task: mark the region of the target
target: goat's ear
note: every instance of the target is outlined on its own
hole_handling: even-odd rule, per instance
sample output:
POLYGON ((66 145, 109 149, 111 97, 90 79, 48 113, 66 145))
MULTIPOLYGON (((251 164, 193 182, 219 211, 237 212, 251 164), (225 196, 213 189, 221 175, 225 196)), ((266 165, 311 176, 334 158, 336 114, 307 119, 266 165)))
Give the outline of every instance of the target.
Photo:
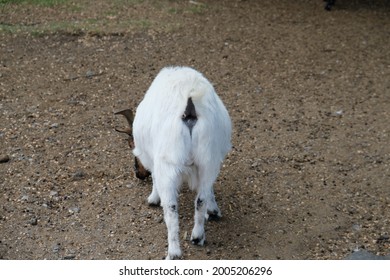
POLYGON ((114 114, 117 115, 121 115, 125 116, 126 119, 128 123, 128 128, 121 129, 117 128, 115 128, 115 130, 121 133, 125 133, 131 136, 132 134, 132 125, 134 118, 133 111, 130 109, 124 109, 126 110, 119 111, 114 114))
POLYGON ((130 109, 124 109, 126 110, 119 111, 114 114, 117 115, 119 114, 125 116, 126 120, 127 119, 129 126, 133 126, 132 125, 134 118, 133 111, 130 109))

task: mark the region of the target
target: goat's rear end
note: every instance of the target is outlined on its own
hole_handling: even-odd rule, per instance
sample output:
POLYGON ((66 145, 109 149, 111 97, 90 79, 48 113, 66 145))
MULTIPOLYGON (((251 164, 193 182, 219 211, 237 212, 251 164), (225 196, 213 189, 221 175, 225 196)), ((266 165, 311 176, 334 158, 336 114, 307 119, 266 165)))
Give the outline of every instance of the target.
POLYGON ((178 208, 178 192, 182 182, 186 181, 197 194, 195 201, 195 223, 191 238, 194 244, 203 245, 205 239, 204 226, 205 217, 209 215, 220 217, 221 213, 216 203, 213 190, 213 185, 218 175, 222 161, 230 149, 231 129, 231 123, 228 112, 209 81, 200 73, 190 68, 182 67, 163 68, 155 79, 137 109, 133 125, 134 145, 133 153, 141 162, 144 167, 152 173, 153 183, 153 190, 148 199, 149 204, 161 204, 164 210, 164 215, 168 231, 168 252, 167 259, 177 258, 181 256, 179 241, 178 208))

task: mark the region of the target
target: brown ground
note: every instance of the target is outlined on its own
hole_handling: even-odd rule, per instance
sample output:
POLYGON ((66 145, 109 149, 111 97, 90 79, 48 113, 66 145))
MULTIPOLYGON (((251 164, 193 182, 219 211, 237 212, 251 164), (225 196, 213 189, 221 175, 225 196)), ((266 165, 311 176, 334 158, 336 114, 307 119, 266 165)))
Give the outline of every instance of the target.
POLYGON ((11 159, 0 166, 0 259, 160 259, 166 252, 166 231, 160 208, 149 207, 145 201, 151 189, 151 181, 139 182, 132 173, 133 159, 124 137, 113 130, 115 126, 124 124, 124 120, 113 116, 115 110, 137 106, 152 80, 161 68, 168 65, 189 65, 201 71, 214 85, 229 111, 234 125, 233 149, 225 162, 215 187, 218 201, 224 216, 220 221, 207 223, 207 243, 204 248, 191 245, 189 239, 193 223, 193 194, 184 187, 181 196, 180 221, 183 253, 185 259, 342 259, 355 249, 364 249, 380 255, 390 254, 390 147, 389 143, 390 97, 390 6, 388 1, 339 1, 333 11, 326 12, 322 1, 227 1, 202 1, 202 5, 187 1, 98 1, 61 4, 57 6, 0 5, 0 154, 11 159))

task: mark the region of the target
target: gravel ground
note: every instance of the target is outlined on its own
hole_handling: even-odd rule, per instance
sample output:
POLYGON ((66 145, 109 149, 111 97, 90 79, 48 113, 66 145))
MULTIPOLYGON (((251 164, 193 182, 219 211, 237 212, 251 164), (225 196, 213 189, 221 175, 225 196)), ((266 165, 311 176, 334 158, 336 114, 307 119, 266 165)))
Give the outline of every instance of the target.
POLYGON ((0 259, 159 259, 165 255, 167 243, 161 208, 147 206, 146 199, 151 189, 151 181, 138 181, 133 174, 133 159, 123 135, 117 134, 113 128, 124 124, 124 120, 113 115, 116 110, 137 106, 152 80, 161 68, 168 65, 188 65, 200 70, 212 82, 231 115, 233 123, 233 149, 225 161, 215 186, 216 194, 223 216, 222 220, 207 223, 207 242, 204 247, 193 246, 189 240, 193 224, 193 194, 184 185, 180 197, 181 243, 185 259, 343 259, 360 250, 378 256, 390 255, 390 147, 389 143, 390 73, 390 6, 388 1, 338 1, 331 12, 325 11, 323 1, 227 1, 134 1, 126 2, 97 0, 90 6, 87 1, 67 2, 59 6, 7 5, 0 6, 0 203, 0 259))

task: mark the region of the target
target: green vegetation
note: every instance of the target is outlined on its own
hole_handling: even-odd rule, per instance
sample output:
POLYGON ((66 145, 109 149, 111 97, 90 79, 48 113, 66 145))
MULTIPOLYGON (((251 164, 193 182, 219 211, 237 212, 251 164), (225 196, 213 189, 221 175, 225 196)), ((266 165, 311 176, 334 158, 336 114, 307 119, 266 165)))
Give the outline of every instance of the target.
POLYGON ((11 4, 29 4, 43 6, 50 7, 67 2, 67 0, 0 0, 0 5, 11 4))
POLYGON ((61 32, 73 34, 85 33, 100 34, 122 34, 127 32, 142 31, 153 29, 168 32, 172 32, 182 27, 180 18, 190 14, 201 16, 209 11, 209 7, 201 2, 193 1, 159 0, 39 0, 0 0, 0 33, 26 33, 37 36, 61 32))

